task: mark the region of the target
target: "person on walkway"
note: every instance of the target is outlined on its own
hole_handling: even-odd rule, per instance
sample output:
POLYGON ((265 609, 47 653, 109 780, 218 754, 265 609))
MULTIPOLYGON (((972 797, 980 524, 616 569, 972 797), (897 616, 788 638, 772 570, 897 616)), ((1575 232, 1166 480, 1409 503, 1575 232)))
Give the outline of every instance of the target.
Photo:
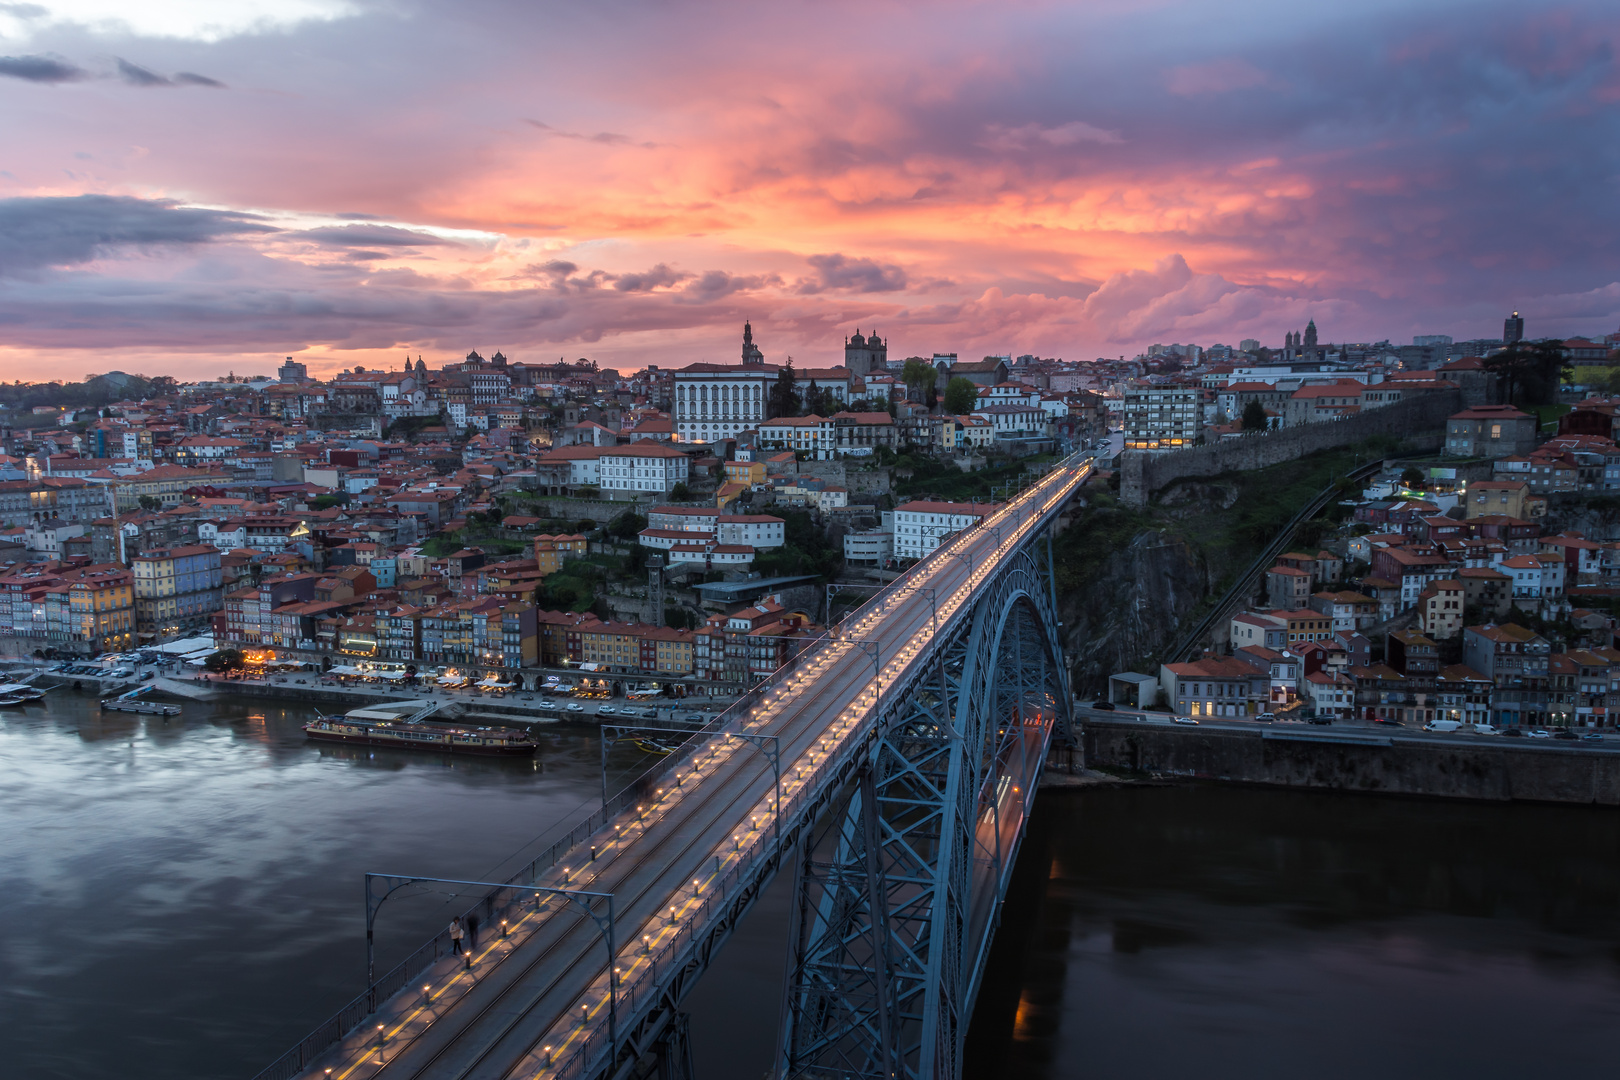
POLYGON ((452 943, 453 955, 460 955, 462 952, 462 943, 464 932, 460 921, 456 919, 452 919, 449 925, 449 932, 452 943))
POLYGON ((469 915, 467 918, 467 926, 469 942, 469 949, 475 950, 477 946, 477 937, 479 922, 475 915, 469 915))

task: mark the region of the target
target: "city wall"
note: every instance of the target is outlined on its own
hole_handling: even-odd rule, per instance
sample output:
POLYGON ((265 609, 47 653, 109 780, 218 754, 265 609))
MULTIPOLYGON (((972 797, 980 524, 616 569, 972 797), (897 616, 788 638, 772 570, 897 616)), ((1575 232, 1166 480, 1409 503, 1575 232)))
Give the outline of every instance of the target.
POLYGON ((1132 507, 1144 507, 1151 496, 1175 480, 1190 477, 1206 477, 1261 468, 1296 459, 1315 451, 1354 444, 1375 436, 1403 437, 1414 450, 1438 449, 1443 443, 1445 420, 1463 408, 1463 391, 1448 390, 1431 392, 1390 406, 1365 411, 1346 419, 1303 425, 1274 432, 1223 440, 1191 449, 1159 455, 1129 450, 1120 455, 1120 499, 1132 507))
POLYGON ((1082 738, 1085 764, 1197 779, 1328 790, 1497 801, 1529 801, 1620 806, 1620 755, 1564 742, 1529 744, 1520 740, 1459 739, 1454 746, 1437 740, 1389 740, 1391 745, 1380 745, 1375 731, 1359 743, 1330 729, 1299 730, 1292 725, 1249 731, 1154 725, 1123 719, 1098 720, 1094 714, 1084 719, 1082 738))

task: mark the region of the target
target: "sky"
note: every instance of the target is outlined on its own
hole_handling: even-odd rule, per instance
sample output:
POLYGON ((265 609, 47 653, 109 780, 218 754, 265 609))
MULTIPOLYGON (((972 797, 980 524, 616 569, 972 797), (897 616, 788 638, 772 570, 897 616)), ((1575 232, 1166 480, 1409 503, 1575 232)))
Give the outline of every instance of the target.
POLYGON ((1496 337, 1509 310, 1523 311, 1529 337, 1601 334, 1620 329, 1620 5, 1424 2, 918 0, 596 0, 588 4, 542 0, 0 0, 0 378, 33 381, 115 370, 196 378, 270 371, 291 355, 318 373, 501 351, 514 361, 585 357, 619 369, 738 359, 745 318, 770 362, 836 363, 845 334, 878 331, 894 356, 1028 354, 1080 360, 1134 354, 1154 343, 1273 343, 1314 317, 1324 342, 1496 337))

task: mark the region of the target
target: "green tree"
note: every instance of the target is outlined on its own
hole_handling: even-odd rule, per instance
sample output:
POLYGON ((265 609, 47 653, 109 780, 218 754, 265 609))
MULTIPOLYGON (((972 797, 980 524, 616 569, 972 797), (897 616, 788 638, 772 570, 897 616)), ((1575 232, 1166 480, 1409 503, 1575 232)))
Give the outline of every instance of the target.
POLYGON ((239 650, 231 649, 223 649, 212 654, 203 662, 206 670, 215 673, 239 669, 243 666, 243 655, 239 650))
POLYGON ((793 509, 776 511, 784 520, 784 543, 782 547, 763 549, 755 556, 754 569, 766 577, 806 574, 829 575, 836 571, 841 561, 841 553, 826 537, 823 529, 816 525, 808 511, 793 509))
POLYGON ((906 360, 902 372, 902 382, 907 386, 910 396, 917 399, 922 399, 930 388, 936 385, 938 376, 937 372, 929 362, 916 358, 906 360))
POLYGON ((963 415, 971 413, 977 404, 979 393, 977 385, 967 378, 958 376, 950 379, 945 390, 944 401, 944 412, 953 415, 963 415))
POLYGON ((1560 341, 1548 339, 1542 341, 1513 343, 1501 352, 1484 359, 1483 364, 1485 370, 1495 375, 1506 403, 1546 404, 1555 401, 1560 384, 1571 374, 1573 369, 1560 341))
POLYGON ((670 499, 677 501, 685 501, 691 499, 691 493, 689 487, 683 482, 677 482, 672 488, 670 492, 670 499))
POLYGON ((797 388, 797 377, 790 361, 783 366, 769 394, 769 412, 771 417, 789 417, 799 415, 801 403, 797 388))
POLYGON ((1241 429, 1245 431, 1263 431, 1267 429, 1268 423, 1265 408, 1258 399, 1252 399, 1245 405, 1241 419, 1241 429))
POLYGON ((148 495, 143 495, 138 497, 138 502, 141 508, 146 510, 153 511, 161 510, 163 505, 161 499, 157 497, 148 495))
POLYGON ((647 529, 647 518, 631 510, 627 510, 612 521, 608 527, 609 533, 614 537, 625 540, 634 540, 642 530, 647 529))
POLYGON ((843 406, 834 392, 829 388, 818 388, 813 380, 805 391, 803 411, 806 415, 813 414, 828 418, 842 410, 843 406))
POLYGON ((1417 467, 1408 467, 1402 472, 1401 479, 1401 483, 1408 488, 1416 489, 1420 489, 1424 479, 1423 473, 1417 467))

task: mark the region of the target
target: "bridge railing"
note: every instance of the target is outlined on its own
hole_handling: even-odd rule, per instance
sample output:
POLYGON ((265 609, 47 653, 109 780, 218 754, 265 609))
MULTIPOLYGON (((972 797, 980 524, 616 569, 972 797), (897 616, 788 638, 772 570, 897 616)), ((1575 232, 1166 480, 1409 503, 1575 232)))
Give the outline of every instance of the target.
MULTIPOLYGON (((712 738, 741 723, 769 691, 774 690, 829 649, 843 646, 836 628, 824 636, 806 642, 797 654, 704 725, 692 731, 668 756, 638 776, 506 880, 509 884, 493 891, 462 914, 483 913, 487 925, 510 913, 524 899, 515 895, 499 903, 498 894, 538 883, 541 876, 560 865, 563 857, 588 841, 656 789, 679 769, 690 769, 694 758, 712 738)), ((355 1029, 380 1006, 452 950, 447 928, 418 948, 255 1076, 254 1080, 292 1080, 323 1053, 355 1029)), ((988 522, 1002 520, 1013 513, 1009 503, 974 527, 957 533, 840 621, 839 626, 888 606, 917 587, 917 579, 930 568, 973 541, 988 522)), ((836 762, 840 769, 858 740, 844 740, 837 754, 824 760, 803 783, 795 776, 790 795, 785 792, 781 815, 784 824, 803 808, 807 794, 816 791, 836 762)), ((715 881, 720 897, 735 889, 759 854, 772 844, 761 835, 715 881)), ((695 939, 683 931, 706 924, 713 897, 703 900, 704 917, 684 925, 658 953, 648 971, 669 971, 674 949, 690 949, 695 939)), ((604 1050, 605 1034, 593 1030, 579 1050, 570 1055, 567 1075, 575 1075, 573 1061, 583 1070, 604 1050)), ((635 983, 621 991, 621 1007, 630 1007, 657 977, 645 972, 635 983)), ((862 715, 863 725, 874 711, 869 706, 862 715)), ((1053 465, 1054 469, 1067 464, 1077 455, 1053 465)))

